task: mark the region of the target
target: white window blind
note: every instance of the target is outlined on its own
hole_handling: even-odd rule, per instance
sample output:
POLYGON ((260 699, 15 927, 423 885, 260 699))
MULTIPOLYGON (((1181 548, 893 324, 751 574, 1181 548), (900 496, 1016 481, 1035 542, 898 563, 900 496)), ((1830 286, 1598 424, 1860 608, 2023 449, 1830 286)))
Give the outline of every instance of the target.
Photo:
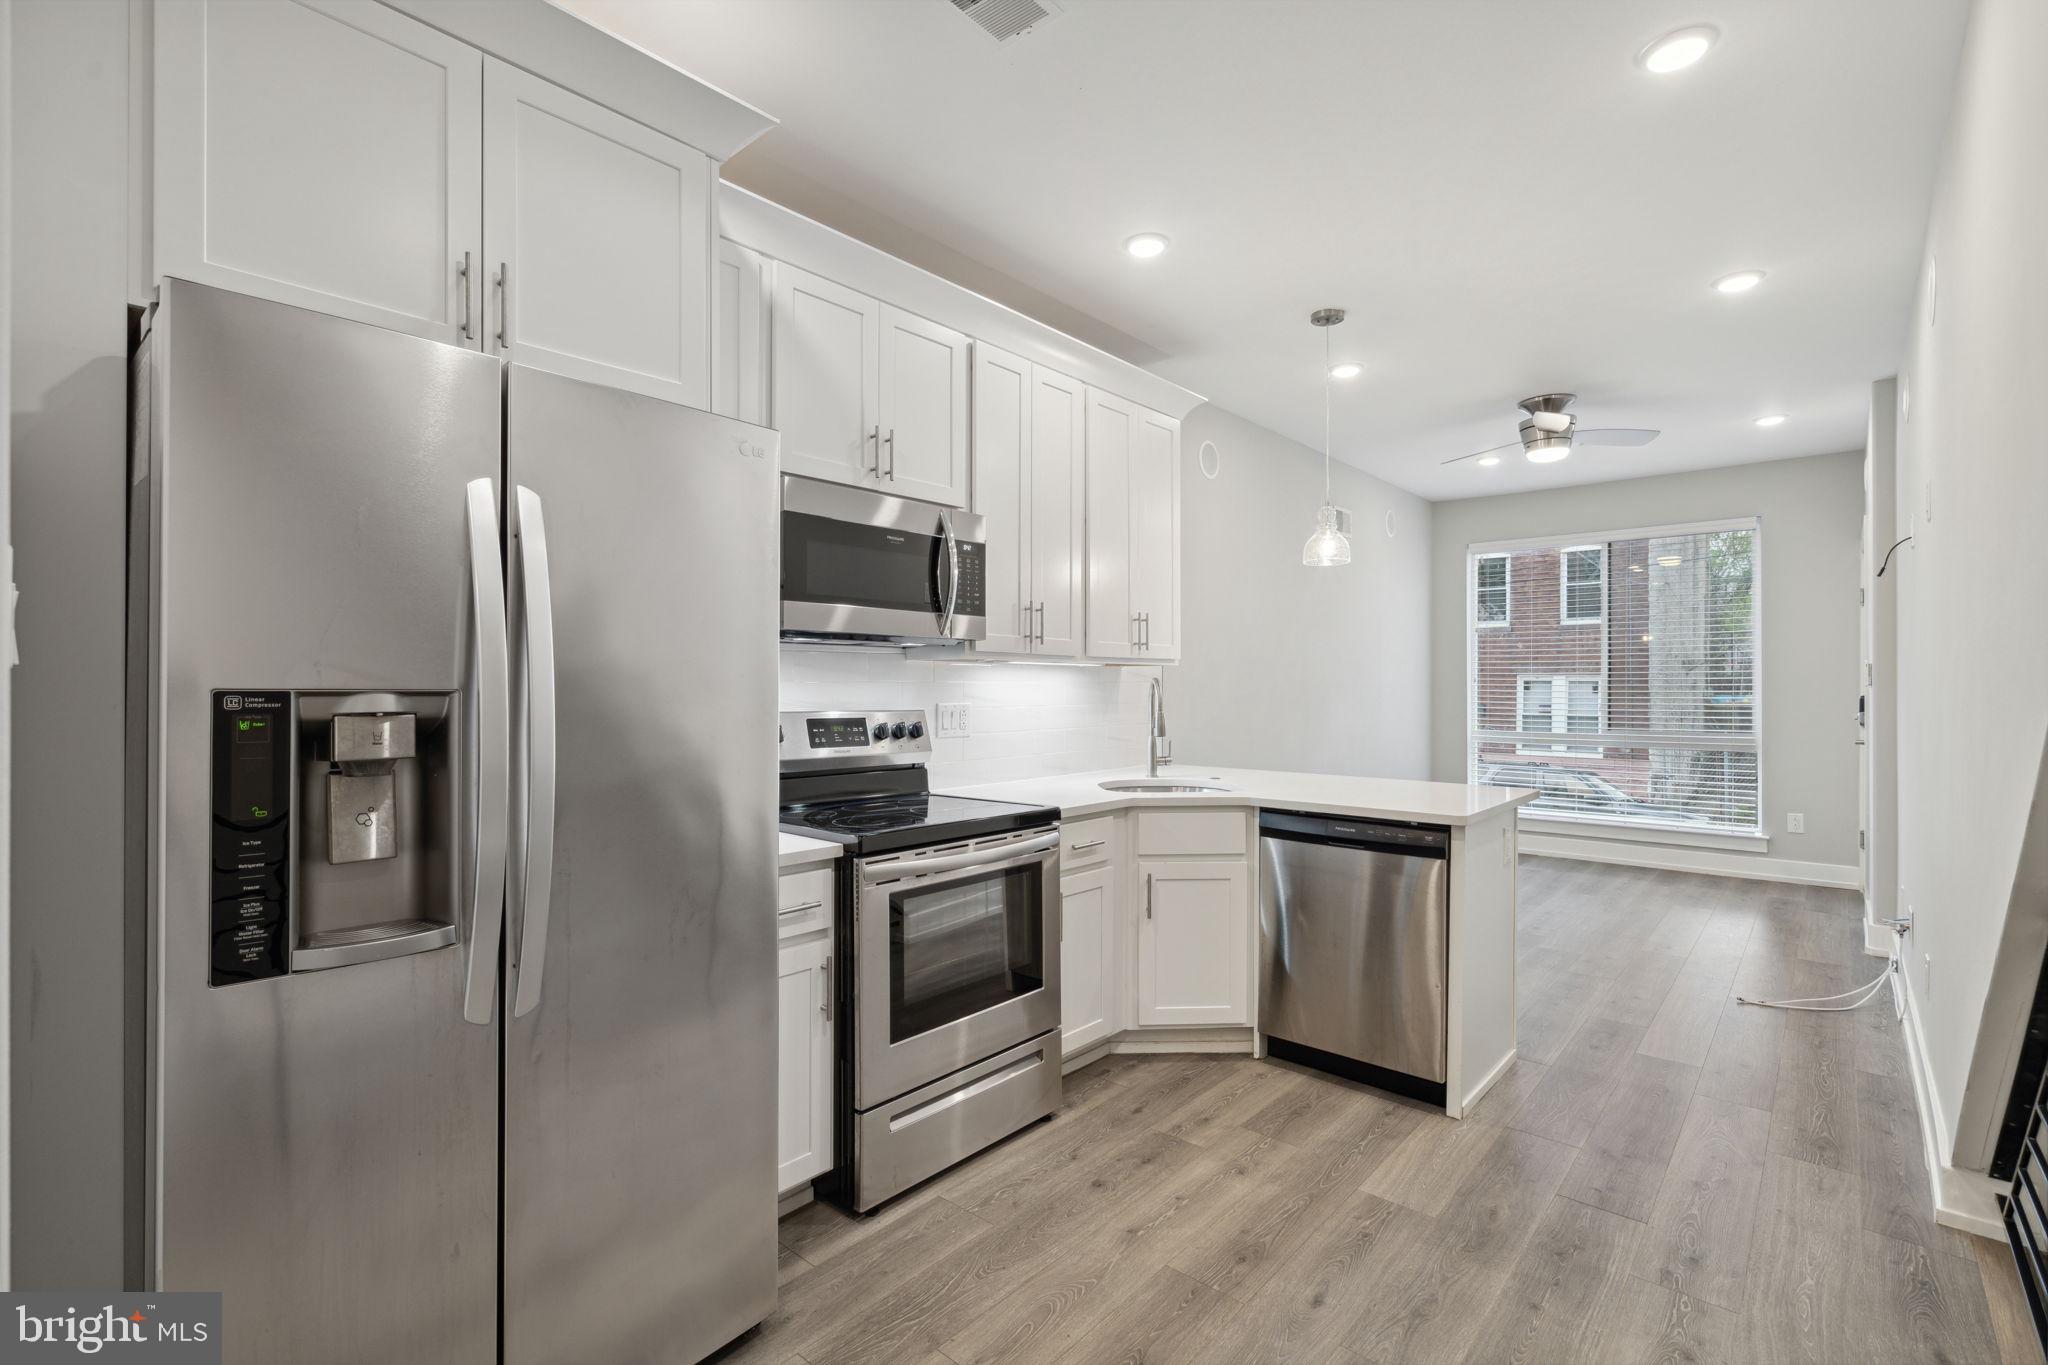
POLYGON ((1531 814, 1601 823, 1752 834, 1760 833, 1759 603, 1758 522, 1747 520, 1473 547, 1468 556, 1469 768, 1471 782, 1539 789, 1531 814))

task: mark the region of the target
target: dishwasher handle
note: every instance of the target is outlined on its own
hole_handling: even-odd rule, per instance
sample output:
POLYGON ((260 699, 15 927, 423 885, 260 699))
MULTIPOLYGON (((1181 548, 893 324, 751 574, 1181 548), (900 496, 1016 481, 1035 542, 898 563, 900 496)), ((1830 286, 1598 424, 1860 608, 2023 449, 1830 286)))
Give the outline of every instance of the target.
POLYGON ((1361 820, 1315 814, 1281 811, 1260 811, 1261 836, 1429 859, 1448 860, 1450 839, 1448 828, 1371 820, 1361 820))

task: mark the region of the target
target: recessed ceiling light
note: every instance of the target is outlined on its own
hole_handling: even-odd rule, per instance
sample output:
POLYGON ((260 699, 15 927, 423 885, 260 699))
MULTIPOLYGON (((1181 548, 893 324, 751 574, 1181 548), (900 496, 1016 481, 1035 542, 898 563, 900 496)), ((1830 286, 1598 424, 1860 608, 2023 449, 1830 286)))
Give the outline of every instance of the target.
POLYGON ((1754 418, 1754 424, 1759 427, 1766 428, 1776 427, 1785 423, 1788 418, 1783 414, 1770 414, 1754 418))
POLYGON ((1658 74, 1667 74, 1693 66, 1704 57, 1718 36, 1718 31, 1711 26, 1702 25, 1682 29, 1655 40, 1639 52, 1636 60, 1648 71, 1658 74))
POLYGON ((1124 245, 1129 254, 1140 259, 1147 259, 1159 256, 1168 248, 1168 238, 1162 234, 1149 232, 1135 235, 1127 239, 1124 245))
POLYGON ((1354 362, 1344 362, 1331 367, 1330 374, 1334 379, 1345 380, 1352 379, 1362 373, 1363 368, 1362 364, 1354 362))
POLYGON ((1765 277, 1765 271, 1750 269, 1732 273, 1715 280, 1713 286, 1717 291, 1726 294, 1737 294, 1749 292, 1758 286, 1765 277))
POLYGON ((1500 457, 1496 455, 1486 455, 1478 458, 1476 462, 1479 467, 1491 467, 1500 464, 1500 457))

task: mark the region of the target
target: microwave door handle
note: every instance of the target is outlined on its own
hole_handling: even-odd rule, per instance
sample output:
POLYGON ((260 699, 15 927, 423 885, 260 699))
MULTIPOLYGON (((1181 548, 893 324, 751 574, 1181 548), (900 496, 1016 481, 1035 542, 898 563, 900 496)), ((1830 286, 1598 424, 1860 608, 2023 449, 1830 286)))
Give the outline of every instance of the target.
POLYGON ((505 600, 494 480, 480 477, 465 487, 474 651, 474 813, 472 885, 463 1009, 466 1021, 484 1025, 492 1023, 504 910, 510 774, 509 666, 505 600))
POLYGON ((939 513, 945 551, 943 575, 939 585, 943 610, 938 632, 942 638, 951 638, 958 596, 959 578, 959 548, 948 510, 942 508, 939 513))
POLYGON ((542 504, 538 495, 524 485, 515 487, 513 539, 518 568, 514 583, 520 628, 518 656, 522 691, 524 777, 516 857, 519 868, 517 938, 512 948, 516 974, 512 1017, 525 1016, 539 1004, 547 948, 553 869, 558 750, 557 746, 552 596, 542 504))

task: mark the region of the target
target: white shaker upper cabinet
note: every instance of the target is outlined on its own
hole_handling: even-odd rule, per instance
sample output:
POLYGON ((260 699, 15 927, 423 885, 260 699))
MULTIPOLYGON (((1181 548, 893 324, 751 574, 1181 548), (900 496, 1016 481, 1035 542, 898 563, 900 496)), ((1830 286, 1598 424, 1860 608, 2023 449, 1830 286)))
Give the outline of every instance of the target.
POLYGON ((1087 585, 1086 630, 1087 655, 1100 659, 1141 659, 1139 629, 1132 600, 1131 469, 1138 417, 1135 405, 1091 387, 1085 396, 1087 585))
POLYGON ((476 346, 482 330, 482 54, 373 0, 190 0, 155 7, 155 271, 442 341, 476 346))
POLYGON ((876 483, 883 491, 946 505, 963 506, 967 504, 969 339, 961 333, 883 303, 880 318, 879 385, 880 460, 876 483))
POLYGON ((1029 554, 1031 590, 1038 616, 1034 654, 1071 657, 1082 654, 1082 557, 1084 546, 1084 472, 1086 387, 1064 375, 1037 365, 1032 366, 1029 507, 1029 554))
POLYGON ((880 454, 878 410, 880 304, 872 297, 778 261, 772 270, 772 425, 780 434, 782 472, 872 487, 880 454))
POLYGON ((484 278, 488 284, 487 335, 492 350, 515 362, 700 408, 710 406, 711 261, 715 164, 701 152, 507 64, 485 59, 484 278))
POLYGON ((1028 361, 980 342, 974 344, 973 395, 973 509, 986 519, 985 588, 986 638, 973 646, 976 652, 1021 654, 1031 652, 1037 631, 1032 586, 1030 471, 1033 366, 1028 361))
POLYGON ((1131 611, 1139 616, 1140 655, 1149 661, 1172 662, 1178 658, 1179 582, 1179 421, 1143 408, 1139 409, 1131 460, 1131 611))
POLYGON ((729 240, 721 239, 713 269, 712 412, 758 425, 768 425, 768 283, 770 264, 765 256, 729 240))

